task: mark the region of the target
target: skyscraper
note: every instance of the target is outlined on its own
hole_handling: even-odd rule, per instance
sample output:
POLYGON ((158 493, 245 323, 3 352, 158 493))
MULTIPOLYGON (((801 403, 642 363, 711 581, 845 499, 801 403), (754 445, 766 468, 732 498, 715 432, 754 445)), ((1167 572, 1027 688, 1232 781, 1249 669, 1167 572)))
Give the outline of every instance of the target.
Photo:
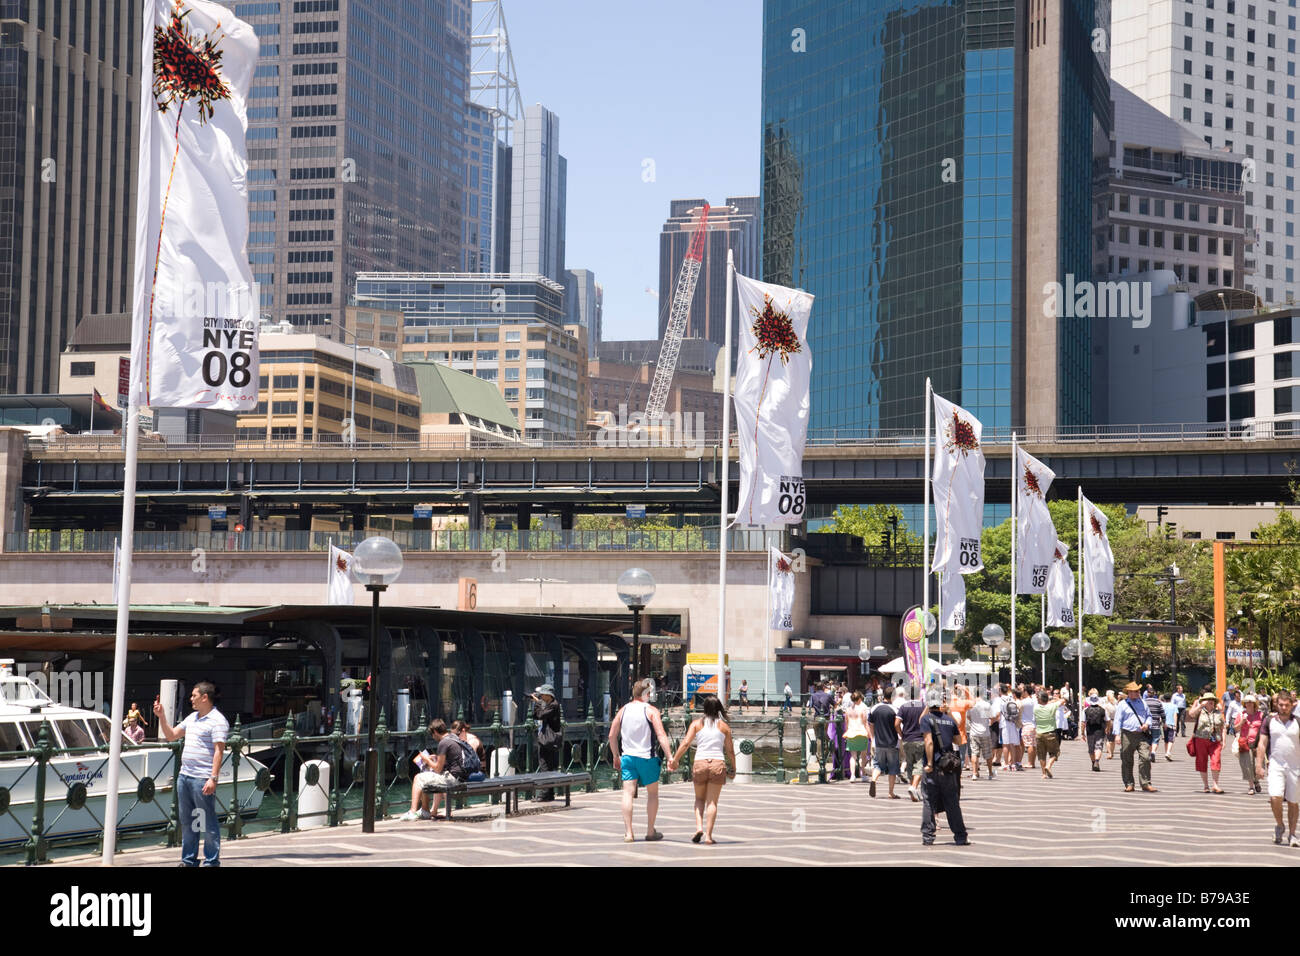
POLYGON ((138 151, 140 3, 33 3, 0 1, 0 393, 44 393, 57 389, 60 355, 84 315, 129 312, 133 295, 134 221, 138 151))
POLYGON ((594 272, 586 269, 565 270, 564 292, 565 298, 566 324, 583 326, 587 331, 588 355, 594 358, 600 341, 603 314, 603 287, 596 281, 594 272))
POLYGON ((559 153, 559 118, 540 104, 535 104, 526 108, 523 121, 514 125, 511 153, 510 253, 509 272, 521 274, 539 274, 563 283, 565 234, 565 206, 567 162, 559 153))
POLYGON ((1236 284, 1254 292, 1270 306, 1293 302, 1299 288, 1295 279, 1296 75, 1297 13, 1294 5, 1260 0, 1226 0, 1217 7, 1209 3, 1148 3, 1144 0, 1113 0, 1113 78, 1163 113, 1192 127, 1212 148, 1245 155, 1240 187, 1245 194, 1247 241, 1243 280, 1236 284))
POLYGON ((814 359, 811 428, 920 427, 924 378, 992 426, 1068 424, 1089 419, 1088 324, 1043 315, 1043 285, 1067 275, 1090 277, 1093 133, 1109 126, 1104 66, 1091 49, 1095 11, 1105 18, 1104 5, 1084 0, 1044 0, 1031 6, 1011 0, 891 0, 877 4, 868 18, 852 0, 764 3, 763 120, 763 279, 798 286, 818 296, 809 334, 814 359))
MULTIPOLYGON (((684 337, 704 339, 722 346, 725 338, 723 319, 725 308, 727 250, 732 249, 737 273, 757 277, 761 253, 759 237, 759 197, 728 197, 723 205, 711 205, 706 228, 707 233, 701 270, 684 337)), ((661 310, 658 334, 662 340, 668 320, 668 308, 705 199, 683 199, 670 202, 670 214, 662 229, 660 237, 659 299, 661 310)), ((733 341, 738 306, 733 303, 733 341)))
POLYGON ((234 3, 235 14, 251 23, 261 40, 261 57, 248 103, 249 135, 250 260, 263 292, 263 311, 301 326, 340 322, 357 273, 362 270, 457 271, 463 266, 467 242, 464 220, 466 157, 463 137, 469 93, 470 0, 426 0, 415 17, 408 2, 384 0, 340 4, 337 0, 257 0, 234 3))

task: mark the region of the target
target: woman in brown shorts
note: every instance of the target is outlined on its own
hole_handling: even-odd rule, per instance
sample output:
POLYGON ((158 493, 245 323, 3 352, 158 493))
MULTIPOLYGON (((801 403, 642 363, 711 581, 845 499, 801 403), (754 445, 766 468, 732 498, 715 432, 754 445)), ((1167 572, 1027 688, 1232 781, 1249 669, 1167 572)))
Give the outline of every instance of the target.
POLYGON ((691 842, 714 845, 713 830, 716 819, 720 792, 728 776, 734 776, 736 763, 735 752, 730 728, 726 721, 726 712, 717 696, 710 696, 703 699, 703 716, 693 722, 669 764, 670 771, 676 770, 681 759, 694 742, 696 749, 692 770, 695 793, 695 813, 697 830, 691 842))

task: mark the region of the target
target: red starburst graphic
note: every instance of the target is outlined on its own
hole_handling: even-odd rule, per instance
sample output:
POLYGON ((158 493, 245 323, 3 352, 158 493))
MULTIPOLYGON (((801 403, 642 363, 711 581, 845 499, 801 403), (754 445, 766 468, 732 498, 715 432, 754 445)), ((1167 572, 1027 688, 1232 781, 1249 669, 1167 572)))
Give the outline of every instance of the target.
POLYGON ((337 570, 343 573, 347 573, 348 569, 348 563, 345 556, 341 555, 336 558, 336 566, 337 570))
POLYGON ((1026 489, 1031 493, 1042 497, 1042 492, 1036 476, 1030 467, 1026 466, 1024 474, 1024 481, 1026 489))
POLYGON ((1055 560, 1063 560, 1065 557, 1065 555, 1059 548, 1055 550, 1055 560))
POLYGON ((951 452, 959 451, 964 455, 979 448, 974 428, 970 423, 960 418, 958 412, 954 410, 951 422, 947 430, 947 449, 951 452))
POLYGON ((794 329, 789 315, 774 308, 770 296, 764 295, 764 306, 761 311, 751 305, 750 312, 754 319, 752 331, 757 343, 754 348, 758 350, 760 360, 778 353, 784 365, 788 362, 790 355, 801 352, 802 345, 794 329))
POLYGON ((1101 526, 1095 513, 1090 513, 1089 517, 1090 525, 1093 534, 1100 536, 1103 534, 1101 526))
POLYGON ((776 568, 779 573, 785 574, 791 572, 791 565, 788 559, 783 556, 776 563, 776 568))
POLYGON ((215 101, 231 99, 231 89, 219 73, 222 57, 218 42, 209 37, 197 37, 189 29, 186 21, 190 11, 184 9, 183 0, 176 0, 168 28, 154 26, 153 91, 160 112, 165 113, 174 102, 181 109, 188 100, 197 100, 201 123, 213 116, 215 101))

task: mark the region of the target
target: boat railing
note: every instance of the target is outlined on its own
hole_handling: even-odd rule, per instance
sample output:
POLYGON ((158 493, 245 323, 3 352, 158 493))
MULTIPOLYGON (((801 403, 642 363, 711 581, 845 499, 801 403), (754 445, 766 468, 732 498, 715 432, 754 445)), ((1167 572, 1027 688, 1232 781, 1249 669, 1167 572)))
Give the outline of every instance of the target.
MULTIPOLYGON (((246 730, 265 728, 265 721, 245 728, 238 718, 228 734, 224 773, 218 790, 218 809, 227 840, 262 831, 290 832, 311 827, 343 825, 363 817, 364 770, 368 733, 344 733, 341 720, 328 734, 298 734, 294 715, 280 721, 283 731, 253 738, 246 730), (254 790, 262 796, 253 811, 254 790)), ((30 763, 0 788, 0 817, 15 821, 28 838, 0 843, 0 864, 10 855, 20 855, 28 866, 49 861, 51 846, 101 843, 105 824, 89 801, 100 795, 86 782, 108 779, 109 747, 60 748, 47 720, 42 724, 33 749, 0 753, 0 765, 28 759, 30 763), (69 813, 89 811, 100 833, 61 835, 59 824, 69 813), (15 803, 15 792, 30 781, 34 798, 15 803), (65 772, 55 761, 80 757, 76 773, 65 772)), ((124 745, 123 753, 167 747, 170 759, 151 776, 140 776, 127 760, 120 771, 118 843, 141 836, 164 839, 169 847, 180 844, 178 795, 171 783, 179 768, 183 741, 124 745), (145 825, 121 825, 139 806, 160 803, 164 821, 145 825)), ((377 820, 408 807, 415 772, 414 755, 434 745, 423 714, 413 730, 391 731, 381 710, 375 737, 382 773, 377 789, 377 820)), ((732 715, 737 750, 753 760, 752 779, 785 780, 799 765, 786 748, 796 722, 774 703, 759 716, 732 715)), ((560 769, 589 774, 588 792, 622 788, 619 771, 612 764, 608 738, 610 720, 597 720, 592 708, 585 719, 564 721, 560 769)), ((490 724, 475 730, 488 755, 484 771, 495 775, 538 771, 541 757, 534 718, 503 725, 495 713, 490 724)), ((663 711, 665 729, 676 748, 696 714, 679 706, 663 711)), ((453 797, 460 805, 488 801, 475 809, 492 818, 505 812, 499 796, 480 798, 453 797)), ((666 754, 660 782, 690 781, 689 753, 682 766, 670 773, 666 754)), ((806 765, 809 716, 799 719, 801 757, 806 765)))

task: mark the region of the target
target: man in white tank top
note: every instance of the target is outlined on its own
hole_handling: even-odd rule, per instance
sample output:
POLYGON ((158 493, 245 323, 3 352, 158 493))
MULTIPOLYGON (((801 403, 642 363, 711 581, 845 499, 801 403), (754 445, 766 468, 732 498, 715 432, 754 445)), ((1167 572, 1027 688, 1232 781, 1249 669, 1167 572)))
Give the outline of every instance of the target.
POLYGON ((1294 697, 1290 691, 1282 690, 1275 695, 1276 713, 1263 722, 1257 749, 1257 777, 1266 778, 1271 807, 1275 819, 1274 844, 1283 844, 1283 801, 1286 803, 1290 846, 1300 846, 1296 831, 1300 810, 1300 724, 1294 714, 1294 697))
POLYGON ((625 843, 635 842, 633 827, 633 797, 639 784, 647 789, 647 843, 663 839, 663 834, 653 828, 658 808, 658 786, 662 765, 661 754, 672 754, 672 745, 664 729, 659 710, 645 701, 649 686, 649 681, 641 680, 632 687, 632 700, 619 711, 611 726, 608 740, 614 765, 622 775, 622 812, 625 825, 625 843), (655 742, 661 749, 656 753, 655 742))

